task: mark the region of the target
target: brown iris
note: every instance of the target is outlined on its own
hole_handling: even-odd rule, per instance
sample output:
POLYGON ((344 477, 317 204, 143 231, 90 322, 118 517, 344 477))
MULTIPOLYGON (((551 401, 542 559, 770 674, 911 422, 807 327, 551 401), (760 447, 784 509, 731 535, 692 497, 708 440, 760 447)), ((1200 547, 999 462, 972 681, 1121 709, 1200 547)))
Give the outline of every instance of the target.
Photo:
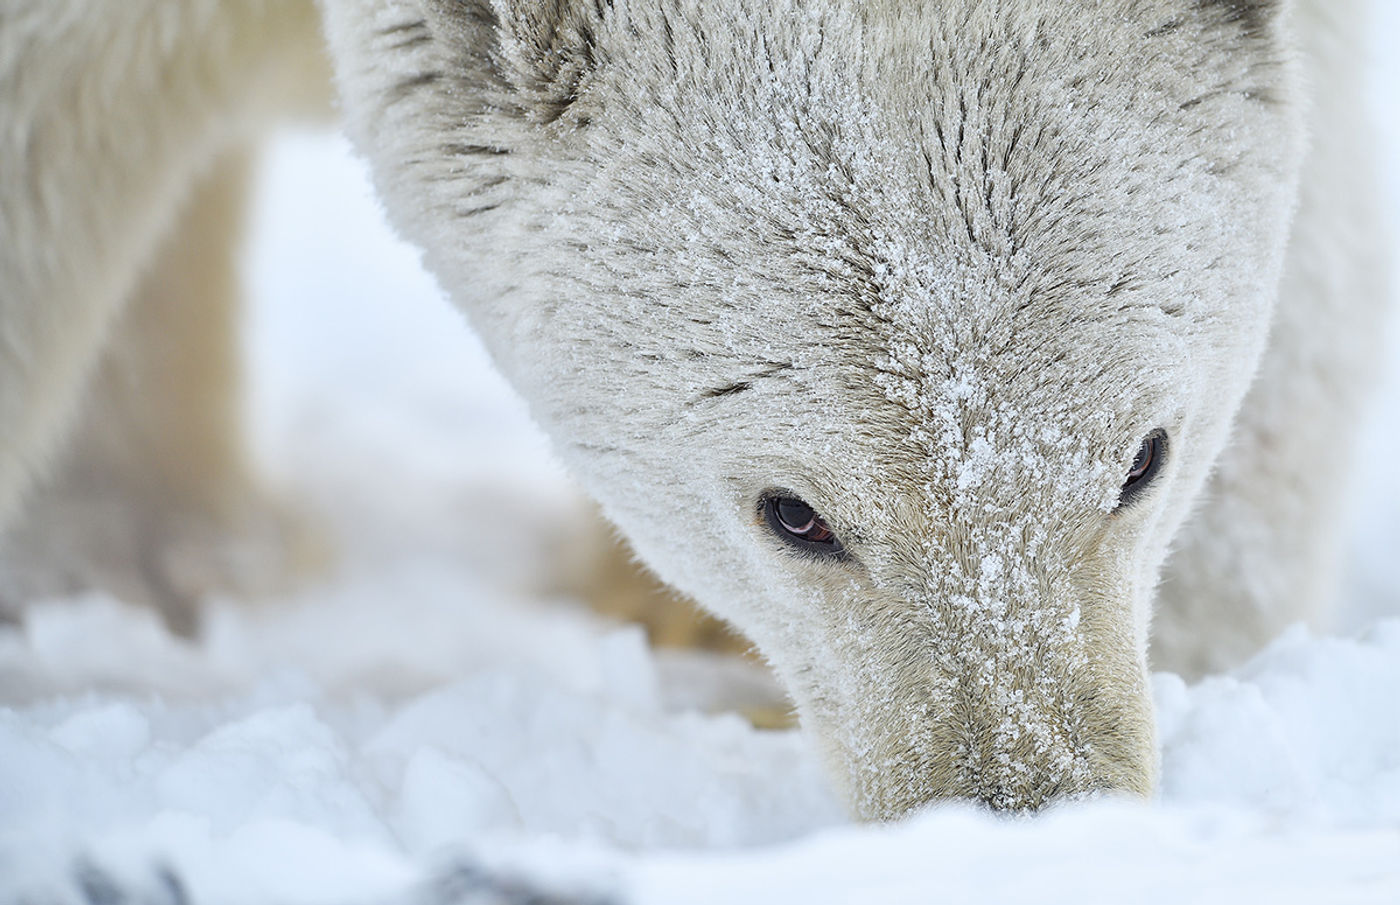
POLYGON ((809 504, 794 496, 778 492, 772 492, 764 496, 761 503, 764 518, 771 530, 785 541, 803 551, 824 556, 842 556, 845 550, 828 524, 809 504))
POLYGON ((1143 441, 1130 467, 1120 492, 1119 507, 1123 506, 1146 489, 1159 472, 1164 462, 1167 448, 1167 439, 1165 431, 1157 430, 1148 435, 1143 441))

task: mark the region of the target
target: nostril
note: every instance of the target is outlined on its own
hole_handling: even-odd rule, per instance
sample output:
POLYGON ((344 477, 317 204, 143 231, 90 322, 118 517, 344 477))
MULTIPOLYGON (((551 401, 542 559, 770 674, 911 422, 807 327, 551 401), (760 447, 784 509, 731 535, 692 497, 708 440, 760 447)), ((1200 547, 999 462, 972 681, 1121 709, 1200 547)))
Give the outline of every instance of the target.
POLYGON ((995 786, 981 790, 971 798, 974 802, 993 811, 1007 815, 1031 815, 1050 805, 1057 799, 1053 791, 1049 793, 995 786))
POLYGON ((1106 778, 1091 778, 1061 779, 1046 787, 1034 789, 1004 787, 997 785, 981 789, 972 797, 977 803, 990 809, 1004 813, 1030 815, 1061 805, 1094 800, 1102 796, 1130 791, 1106 778))

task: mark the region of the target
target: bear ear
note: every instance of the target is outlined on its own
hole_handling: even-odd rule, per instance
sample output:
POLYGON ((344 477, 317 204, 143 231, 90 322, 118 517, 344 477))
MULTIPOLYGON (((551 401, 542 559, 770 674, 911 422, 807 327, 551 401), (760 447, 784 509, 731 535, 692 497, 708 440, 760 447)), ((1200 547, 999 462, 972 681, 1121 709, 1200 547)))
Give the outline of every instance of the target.
POLYGON ((447 51, 462 76, 492 94, 503 93, 492 100, 502 108, 515 109, 534 121, 551 122, 561 117, 578 95, 581 84, 597 63, 596 41, 612 0, 420 0, 428 29, 439 46, 447 51))

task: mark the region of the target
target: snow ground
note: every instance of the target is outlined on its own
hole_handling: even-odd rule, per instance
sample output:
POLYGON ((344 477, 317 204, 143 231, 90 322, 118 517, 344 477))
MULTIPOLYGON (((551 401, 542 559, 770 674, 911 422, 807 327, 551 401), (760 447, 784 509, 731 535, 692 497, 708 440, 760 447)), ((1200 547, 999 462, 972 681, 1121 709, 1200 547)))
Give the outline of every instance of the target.
POLYGON ((198 903, 536 902, 511 877, 563 891, 557 902, 1152 902, 1391 903, 1400 901, 1400 574, 1400 475, 1390 465, 1400 437, 1400 378, 1392 373, 1362 456, 1346 631, 1332 639, 1291 632, 1241 670, 1188 687, 1171 675, 1155 679, 1163 755, 1161 800, 1149 805, 1109 800, 1020 821, 943 807, 891 828, 846 825, 800 735, 757 731, 736 716, 696 709, 752 677, 718 662, 652 655, 636 630, 604 625, 570 601, 539 593, 538 582, 576 510, 571 490, 527 418, 408 250, 386 234, 359 170, 337 139, 302 135, 281 140, 268 161, 249 263, 254 428, 274 477, 333 524, 343 553, 334 575, 262 607, 213 600, 207 635, 197 647, 173 640, 149 614, 98 596, 46 601, 0 638, 0 901, 198 903))

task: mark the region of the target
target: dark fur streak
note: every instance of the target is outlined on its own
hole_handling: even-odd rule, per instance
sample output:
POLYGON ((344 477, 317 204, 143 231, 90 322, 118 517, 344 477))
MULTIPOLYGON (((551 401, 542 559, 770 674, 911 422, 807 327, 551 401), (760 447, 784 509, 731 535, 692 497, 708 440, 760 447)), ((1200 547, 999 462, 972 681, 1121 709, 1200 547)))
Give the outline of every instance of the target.
POLYGON ((1152 29, 1145 33, 1146 38, 1153 39, 1165 36, 1179 30, 1184 24, 1184 20, 1178 18, 1170 20, 1152 29))
POLYGON ((701 399, 711 399, 732 396, 750 389, 755 381, 769 378, 785 371, 793 369, 793 365, 789 362, 768 362, 767 367, 748 375, 744 378, 722 386, 708 389, 701 394, 701 399))
POLYGON ((443 78, 443 73, 434 71, 418 73, 405 78, 394 84, 389 92, 389 102, 396 102, 402 100, 419 89, 434 84, 443 78))
POLYGON ((450 156, 494 156, 507 155, 511 153, 509 149, 497 146, 465 143, 446 143, 441 146, 441 151, 450 156))
POLYGON ((663 33, 663 48, 671 68, 673 76, 679 76, 679 68, 675 53, 673 30, 669 19, 663 9, 660 13, 663 33))
POLYGON ((1201 104, 1206 101, 1220 96, 1226 92, 1220 89, 1216 89, 1200 95, 1181 104, 1179 109, 1185 111, 1201 104))
POLYGON ((462 209, 455 212, 459 218, 465 218, 488 212, 496 209, 500 207, 499 202, 480 206, 474 208, 462 209))
POLYGON ((707 390, 701 395, 705 398, 717 398, 734 395, 747 390, 751 388, 752 384, 747 381, 742 381, 707 390))
POLYGON ((409 36, 386 46, 384 50, 393 51, 404 50, 425 44, 430 43, 432 39, 430 34, 425 32, 409 36))
POLYGON ((615 455, 623 452, 619 447, 608 445, 591 443, 580 441, 571 441, 569 445, 574 448, 585 451, 608 455, 615 455))
POLYGON ((381 37, 389 37, 411 31, 426 31, 426 21, 421 19, 412 21, 400 23, 380 30, 377 34, 381 37))
POLYGON ((936 184, 935 179, 934 165, 931 154, 924 150, 923 155, 928 175, 930 189, 936 184))
POLYGON ((1241 27, 1244 34, 1251 39, 1260 39, 1266 37, 1271 19, 1277 11, 1279 0, 1197 0, 1199 8, 1206 12, 1217 12, 1222 18, 1223 22, 1241 27))
POLYGON ((947 152, 947 148, 943 133, 942 127, 938 117, 934 117, 932 125, 941 150, 943 151, 946 157, 947 152))

